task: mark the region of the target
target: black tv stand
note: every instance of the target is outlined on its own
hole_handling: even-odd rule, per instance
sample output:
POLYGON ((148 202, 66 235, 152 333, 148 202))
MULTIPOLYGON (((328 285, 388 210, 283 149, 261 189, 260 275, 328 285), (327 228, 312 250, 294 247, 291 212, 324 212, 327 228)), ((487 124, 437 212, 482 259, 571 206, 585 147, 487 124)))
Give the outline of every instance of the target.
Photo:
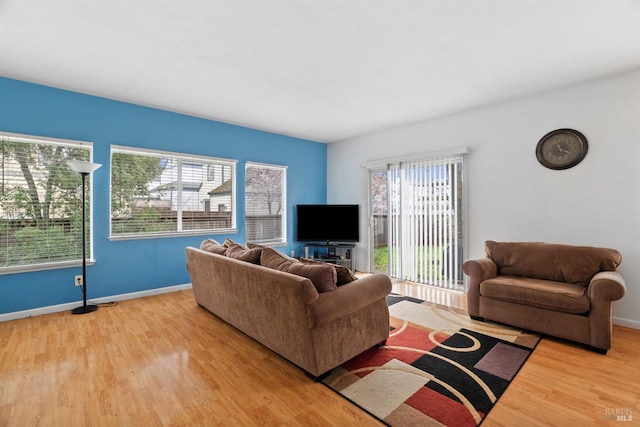
POLYGON ((308 243, 304 245, 305 251, 305 258, 311 259, 317 261, 330 263, 344 266, 355 272, 354 256, 355 248, 355 244, 351 243, 325 242, 319 242, 317 243, 308 243))

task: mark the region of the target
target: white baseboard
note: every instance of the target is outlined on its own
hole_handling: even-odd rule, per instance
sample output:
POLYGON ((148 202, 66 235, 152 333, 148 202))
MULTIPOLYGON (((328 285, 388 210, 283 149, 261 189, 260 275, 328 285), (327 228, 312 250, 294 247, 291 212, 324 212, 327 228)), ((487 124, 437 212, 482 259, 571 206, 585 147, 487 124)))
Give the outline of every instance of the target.
MULTIPOLYGON (((189 284, 178 285, 158 288, 142 291, 91 299, 91 304, 97 304, 106 303, 114 301, 120 301, 179 291, 184 290, 191 289, 193 285, 189 284)), ((74 302, 37 308, 9 313, 0 314, 0 322, 13 320, 35 316, 52 313, 70 310, 82 305, 82 301, 74 302)))
POLYGON ((627 327, 635 329, 640 329, 640 321, 637 321, 624 318, 617 317, 613 317, 613 324, 627 327))

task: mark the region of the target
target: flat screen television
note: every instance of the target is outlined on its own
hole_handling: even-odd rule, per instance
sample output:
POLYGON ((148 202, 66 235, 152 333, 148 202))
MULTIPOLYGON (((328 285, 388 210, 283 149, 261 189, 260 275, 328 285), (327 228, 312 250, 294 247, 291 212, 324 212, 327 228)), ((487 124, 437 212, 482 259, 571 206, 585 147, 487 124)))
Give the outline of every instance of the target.
POLYGON ((298 241, 325 243, 359 242, 359 205, 335 204, 334 205, 326 204, 324 205, 297 205, 297 210, 296 228, 298 241))

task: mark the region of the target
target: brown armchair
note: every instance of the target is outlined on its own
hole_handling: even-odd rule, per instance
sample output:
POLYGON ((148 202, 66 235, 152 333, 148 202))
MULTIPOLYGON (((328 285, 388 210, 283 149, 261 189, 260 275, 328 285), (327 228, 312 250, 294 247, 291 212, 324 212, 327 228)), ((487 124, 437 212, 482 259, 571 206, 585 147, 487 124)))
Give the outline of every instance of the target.
POLYGON ((613 249, 544 243, 522 242, 502 242, 486 241, 485 246, 486 257, 466 261, 463 265, 463 271, 470 277, 467 295, 468 313, 476 320, 490 320, 545 334, 586 344, 589 349, 605 354, 611 346, 612 316, 611 302, 622 298, 626 291, 624 279, 616 270, 622 259, 620 253, 613 249))

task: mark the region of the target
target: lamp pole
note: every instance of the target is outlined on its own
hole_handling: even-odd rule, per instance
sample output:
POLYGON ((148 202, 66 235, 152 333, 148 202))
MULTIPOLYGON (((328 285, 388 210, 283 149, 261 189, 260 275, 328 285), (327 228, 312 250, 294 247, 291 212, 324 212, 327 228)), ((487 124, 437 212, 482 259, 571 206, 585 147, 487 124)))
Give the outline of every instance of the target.
POLYGON ((82 279, 83 305, 72 310, 72 314, 83 314, 95 311, 99 307, 96 305, 87 305, 87 294, 86 263, 86 183, 86 177, 101 166, 100 164, 77 161, 69 161, 67 162, 71 169, 81 175, 82 183, 82 279))

